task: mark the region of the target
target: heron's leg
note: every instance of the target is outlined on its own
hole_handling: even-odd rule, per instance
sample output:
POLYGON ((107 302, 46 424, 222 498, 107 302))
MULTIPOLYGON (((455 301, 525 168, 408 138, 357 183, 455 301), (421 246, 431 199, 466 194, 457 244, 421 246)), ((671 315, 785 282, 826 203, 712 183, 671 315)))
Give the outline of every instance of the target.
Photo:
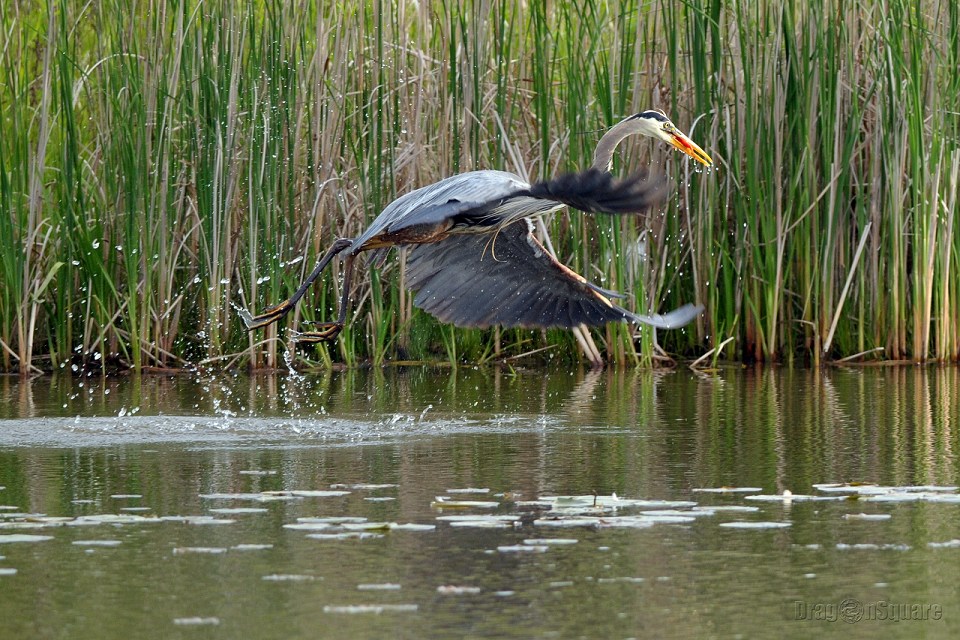
POLYGON ((245 310, 240 310, 240 314, 248 330, 253 330, 273 323, 289 313, 335 256, 352 245, 352 239, 338 239, 327 251, 307 278, 298 288, 291 298, 275 306, 269 308, 259 315, 254 316, 245 310))
POLYGON ((303 343, 315 343, 332 341, 337 337, 344 327, 348 308, 350 291, 352 285, 353 265, 356 254, 349 254, 346 259, 344 265, 344 279, 337 322, 318 323, 319 329, 306 332, 291 332, 291 338, 294 342, 303 343))

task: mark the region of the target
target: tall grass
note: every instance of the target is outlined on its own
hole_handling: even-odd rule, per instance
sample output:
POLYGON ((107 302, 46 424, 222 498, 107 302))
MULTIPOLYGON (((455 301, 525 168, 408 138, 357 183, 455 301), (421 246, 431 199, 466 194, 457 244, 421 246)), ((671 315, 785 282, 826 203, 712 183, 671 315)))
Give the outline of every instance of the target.
POLYGON ((287 296, 334 238, 355 236, 393 197, 458 171, 499 167, 535 179, 586 166, 602 129, 643 108, 661 108, 717 159, 717 168, 702 172, 681 156, 641 139, 627 142, 614 167, 621 174, 650 164, 675 178, 676 194, 663 208, 639 219, 610 219, 561 214, 544 221, 545 240, 560 259, 602 285, 630 293, 629 305, 645 313, 696 300, 708 309, 694 327, 660 334, 614 325, 574 336, 562 331, 453 330, 415 309, 403 285, 403 255, 378 269, 361 267, 352 285, 349 325, 336 344, 300 354, 321 364, 421 360, 470 362, 535 353, 534 359, 601 358, 619 363, 653 363, 663 352, 696 356, 727 341, 722 357, 754 361, 814 362, 849 357, 956 361, 960 352, 960 240, 953 226, 960 176, 960 73, 960 8, 941 2, 815 0, 805 3, 638 0, 537 3, 503 0, 321 3, 250 0, 242 3, 144 0, 54 1, 0 5, 0 367, 7 371, 199 365, 280 366, 289 348, 282 328, 334 316, 343 281, 333 268, 281 325, 247 335, 233 306, 261 308, 287 296))

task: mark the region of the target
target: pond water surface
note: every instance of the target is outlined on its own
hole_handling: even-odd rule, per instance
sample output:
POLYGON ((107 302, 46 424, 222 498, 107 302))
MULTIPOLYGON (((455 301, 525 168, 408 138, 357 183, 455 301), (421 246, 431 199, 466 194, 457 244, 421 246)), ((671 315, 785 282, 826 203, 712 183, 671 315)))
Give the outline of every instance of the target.
POLYGON ((410 368, 289 376, 0 379, 0 638, 489 638, 772 637, 960 637, 960 376, 955 368, 887 368, 814 371, 729 369, 713 374, 635 371, 572 372, 410 368))

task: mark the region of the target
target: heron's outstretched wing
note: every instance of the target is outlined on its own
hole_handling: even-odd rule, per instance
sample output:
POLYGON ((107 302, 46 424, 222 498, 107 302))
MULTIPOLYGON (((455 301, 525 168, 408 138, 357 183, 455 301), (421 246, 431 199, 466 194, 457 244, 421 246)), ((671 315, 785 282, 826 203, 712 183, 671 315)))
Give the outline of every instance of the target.
POLYGON ((670 181, 663 175, 651 175, 644 171, 619 179, 606 171, 592 168, 585 171, 565 174, 558 177, 533 184, 525 191, 525 195, 538 199, 554 201, 587 213, 628 214, 638 213, 665 201, 670 192, 670 181))
POLYGON ((441 227, 452 223, 452 218, 467 211, 474 210, 505 199, 530 185, 514 174, 501 171, 485 170, 458 174, 435 183, 404 194, 386 206, 365 231, 354 240, 354 252, 365 250, 369 242, 386 235, 408 235, 412 227, 441 227))
POLYGON ((354 241, 354 253, 387 245, 435 242, 446 233, 461 230, 481 232, 517 221, 522 218, 546 214, 566 205, 587 213, 626 214, 638 213, 664 201, 669 191, 669 182, 662 176, 650 176, 643 172, 621 179, 595 168, 528 185, 513 174, 497 171, 476 171, 458 175, 402 196, 388 206, 363 234, 354 241))
POLYGON ((436 243, 415 246, 410 251, 407 263, 408 286, 417 291, 414 304, 443 321, 463 327, 487 327, 494 326, 539 328, 560 327, 570 328, 582 324, 597 326, 616 321, 642 323, 662 328, 673 328, 685 325, 696 317, 703 308, 688 305, 664 315, 637 315, 617 306, 597 288, 553 258, 533 236, 530 220, 522 220, 493 234, 456 234, 436 243))
POLYGON ((523 217, 530 217, 554 210, 563 205, 588 213, 621 214, 633 214, 641 212, 665 200, 669 192, 669 182, 664 176, 651 176, 642 172, 620 179, 605 171, 590 169, 582 172, 565 174, 558 177, 521 187, 517 181, 510 182, 502 172, 474 172, 458 182, 464 188, 462 193, 445 188, 447 200, 420 204, 389 224, 388 231, 392 234, 409 227, 431 226, 446 222, 455 227, 490 227, 509 223, 523 217), (472 183, 482 183, 487 186, 485 191, 472 183))

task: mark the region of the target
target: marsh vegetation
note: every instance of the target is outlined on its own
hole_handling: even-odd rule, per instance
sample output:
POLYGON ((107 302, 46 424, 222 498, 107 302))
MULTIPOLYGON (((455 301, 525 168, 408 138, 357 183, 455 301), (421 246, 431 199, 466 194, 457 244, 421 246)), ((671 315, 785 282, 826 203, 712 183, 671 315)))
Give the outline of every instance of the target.
MULTIPOLYGON (((100 366, 278 366, 286 349, 282 329, 248 335, 233 306, 260 307, 284 299, 335 237, 354 237, 393 197, 451 174, 477 168, 504 168, 535 179, 586 166, 602 129, 643 108, 662 108, 716 159, 718 167, 707 173, 644 140, 627 145, 613 169, 625 173, 651 164, 676 179, 675 197, 648 217, 615 221, 562 214, 546 221, 554 248, 562 260, 602 286, 628 293, 639 311, 669 309, 694 300, 707 308, 695 326, 659 335, 659 345, 674 355, 697 356, 725 342, 721 358, 792 362, 850 357, 955 361, 960 353, 960 240, 954 226, 959 173, 960 7, 952 2, 892 0, 781 2, 632 0, 547 3, 500 0, 457 2, 249 2, 13 0, 0 7, 0 366, 5 371, 100 366)), ((320 364, 412 359, 476 362, 540 351, 536 357, 574 360, 580 352, 569 332, 455 330, 414 309, 403 284, 403 256, 354 280, 354 312, 337 344, 301 354, 320 364)), ((591 335, 605 359, 620 363, 652 362, 658 352, 650 331, 612 325, 591 335)), ((340 282, 331 272, 283 325, 331 317, 340 282)))

